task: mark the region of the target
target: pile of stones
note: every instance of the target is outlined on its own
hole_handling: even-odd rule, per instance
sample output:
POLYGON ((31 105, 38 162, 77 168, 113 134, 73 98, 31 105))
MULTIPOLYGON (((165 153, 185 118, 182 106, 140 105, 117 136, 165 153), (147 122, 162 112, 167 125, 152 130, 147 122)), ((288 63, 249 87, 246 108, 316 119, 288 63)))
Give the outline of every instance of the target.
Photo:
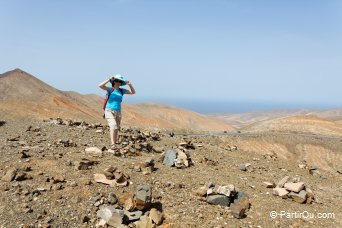
POLYGON ((307 187, 304 182, 301 181, 300 178, 292 178, 291 181, 289 176, 285 176, 282 180, 280 180, 276 186, 274 183, 266 182, 263 183, 269 188, 273 188, 273 194, 281 197, 287 199, 287 198, 291 199, 296 202, 301 203, 311 204, 314 201, 315 197, 312 191, 308 188, 307 187))
POLYGON ((195 190, 195 194, 199 197, 199 200, 204 201, 210 204, 219 205, 226 207, 230 207, 230 213, 233 217, 238 218, 242 218, 246 217, 245 213, 250 207, 250 201, 248 195, 243 192, 238 192, 234 185, 230 184, 221 186, 216 186, 211 183, 203 186, 195 190))
POLYGON ((18 181, 22 181, 30 179, 32 179, 32 176, 27 173, 27 172, 31 171, 31 169, 30 167, 26 167, 21 169, 16 168, 12 168, 8 169, 4 176, 2 176, 1 180, 5 182, 18 181))
POLYGON ((59 118, 49 118, 48 120, 44 120, 44 122, 47 122, 51 124, 59 125, 63 125, 72 127, 76 127, 86 129, 101 129, 107 127, 100 123, 90 124, 84 121, 78 120, 69 120, 71 119, 63 120, 64 119, 57 117, 59 118))
POLYGON ((141 162, 140 164, 133 167, 132 170, 133 168, 135 172, 141 172, 145 175, 153 174, 151 173, 156 170, 155 169, 154 165, 155 167, 154 159, 150 158, 149 158, 144 161, 146 162, 141 162))
POLYGON ((151 228, 162 224, 164 217, 162 213, 157 208, 153 208, 152 199, 152 191, 151 186, 147 185, 138 185, 134 194, 133 192, 127 193, 119 197, 118 201, 115 201, 116 204, 112 206, 107 206, 103 205, 97 212, 97 216, 99 219, 98 226, 110 225, 114 227, 127 227, 128 224, 130 228, 131 227, 138 227, 151 228))
POLYGON ((168 150, 163 154, 162 154, 161 158, 160 158, 164 165, 171 167, 184 168, 186 168, 192 165, 192 161, 189 154, 186 150, 177 148, 179 149, 172 149, 168 150))
POLYGON ((117 170, 115 167, 111 166, 104 170, 103 174, 94 174, 94 181, 98 183, 101 183, 109 185, 112 187, 117 186, 127 186, 128 184, 128 182, 129 176, 127 176, 122 172, 117 170))

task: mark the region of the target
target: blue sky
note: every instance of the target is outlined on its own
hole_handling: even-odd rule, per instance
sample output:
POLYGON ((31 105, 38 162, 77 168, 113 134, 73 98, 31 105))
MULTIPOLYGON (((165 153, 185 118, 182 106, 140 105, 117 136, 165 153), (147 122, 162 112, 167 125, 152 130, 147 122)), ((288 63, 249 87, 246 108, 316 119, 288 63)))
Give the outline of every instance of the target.
POLYGON ((127 98, 130 102, 143 101, 196 101, 248 102, 309 105, 318 106, 342 106, 342 1, 326 0, 274 0, 270 1, 240 0, 233 1, 225 0, 92 0, 57 0, 0 0, 0 73, 16 68, 20 68, 61 90, 71 90, 83 93, 94 93, 103 94, 96 85, 111 75, 119 73, 131 80, 137 91, 137 95, 127 98))

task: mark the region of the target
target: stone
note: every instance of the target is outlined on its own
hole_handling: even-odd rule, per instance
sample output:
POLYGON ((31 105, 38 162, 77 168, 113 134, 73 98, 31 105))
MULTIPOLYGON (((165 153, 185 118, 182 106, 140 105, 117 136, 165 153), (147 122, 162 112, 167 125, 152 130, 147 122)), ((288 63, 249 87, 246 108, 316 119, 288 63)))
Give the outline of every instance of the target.
POLYGON ((297 193, 304 189, 305 186, 303 182, 300 182, 296 183, 285 183, 284 186, 287 190, 295 192, 297 192, 297 193))
POLYGON ((6 182, 10 182, 15 178, 17 171, 17 169, 13 168, 11 169, 9 169, 6 173, 1 179, 1 180, 6 182))
POLYGON ((239 192, 240 197, 236 200, 234 202, 230 207, 231 213, 234 217, 240 219, 245 217, 245 212, 249 209, 250 205, 250 201, 248 195, 244 193, 241 193, 239 192))
POLYGON ((294 200, 296 202, 300 203, 304 203, 307 199, 307 192, 304 190, 302 190, 298 193, 292 192, 287 195, 294 200))
POLYGON ((178 150, 178 154, 177 159, 181 160, 181 162, 186 166, 184 167, 189 167, 189 164, 188 157, 182 150, 178 150))
POLYGON ((236 193, 236 190, 234 185, 230 184, 228 185, 222 186, 218 186, 216 190, 215 188, 215 192, 219 194, 226 195, 228 197, 230 197, 236 193))
POLYGON ((116 184, 116 180, 108 180, 104 174, 94 174, 94 181, 98 183, 103 183, 109 185, 114 185, 116 184))
POLYGON ((21 158, 23 159, 31 157, 29 154, 25 153, 25 151, 22 151, 21 154, 21 158))
POLYGON ((82 223, 86 223, 90 221, 90 219, 87 215, 83 215, 82 218, 82 223))
POLYGON ((302 169, 304 169, 308 166, 305 164, 299 164, 298 167, 302 169))
POLYGON ((161 212, 154 208, 153 207, 150 211, 150 212, 149 216, 156 225, 161 225, 163 221, 163 214, 161 212))
POLYGON ((307 197, 306 204, 310 204, 314 201, 315 197, 311 189, 306 189, 307 193, 307 197))
POLYGON ((85 151, 86 155, 88 155, 96 157, 102 157, 102 150, 96 147, 88 147, 90 148, 86 148, 85 151))
POLYGON ((285 176, 282 180, 279 181, 276 187, 281 188, 283 187, 286 182, 288 182, 288 181, 290 177, 289 176, 285 176))
POLYGON ((134 197, 130 197, 126 199, 123 206, 126 211, 133 211, 135 208, 135 202, 133 198, 134 197))
POLYGON ((206 196, 208 188, 206 187, 208 186, 203 186, 195 190, 195 194, 201 197, 202 197, 206 196))
POLYGON ((140 166, 139 165, 135 165, 137 166, 133 166, 135 167, 133 168, 135 172, 141 172, 142 171, 140 166))
POLYGON ((29 179, 31 179, 30 176, 26 175, 28 174, 24 172, 18 172, 15 177, 15 180, 18 181, 23 181, 29 179))
POLYGON ((75 168, 78 170, 87 170, 91 168, 94 163, 93 161, 90 161, 86 159, 82 159, 81 161, 77 162, 76 161, 75 168))
POLYGON ((183 168, 187 167, 186 166, 183 161, 182 159, 178 158, 175 160, 174 166, 175 164, 175 168, 176 167, 180 169, 183 168))
POLYGON ((126 210, 124 210, 124 213, 126 217, 127 215, 128 222, 132 222, 138 220, 139 220, 143 213, 142 211, 136 211, 130 212, 126 210))
POLYGON ((135 227, 138 228, 151 228, 155 227, 153 225, 152 219, 149 217, 145 215, 143 216, 141 216, 139 221, 134 222, 135 227))
POLYGON ((241 171, 246 171, 247 169, 246 165, 244 164, 240 164, 239 167, 241 171))
POLYGON ((135 201, 136 207, 138 210, 142 210, 147 208, 151 205, 152 197, 152 191, 151 186, 145 185, 139 185, 141 186, 137 186, 136 194, 135 196, 136 200, 135 201))
POLYGON ((100 209, 97 213, 97 217, 98 217, 104 220, 109 225, 116 227, 122 224, 123 222, 124 215, 124 211, 122 210, 117 209, 111 206, 100 209))
POLYGON ((72 181, 71 180, 70 187, 77 187, 78 185, 76 181, 72 181))
POLYGON ((154 159, 150 158, 148 158, 147 160, 146 158, 145 164, 146 162, 147 166, 153 166, 154 164, 154 159))
POLYGON ((166 154, 165 152, 163 163, 167 166, 171 167, 174 166, 175 160, 177 157, 177 151, 173 149, 174 150, 170 150, 166 151, 166 154))
POLYGON ((286 197, 289 193, 285 188, 281 188, 277 187, 273 189, 273 194, 281 197, 286 197))
POLYGON ((215 188, 211 187, 209 189, 208 187, 206 194, 209 195, 214 194, 214 189, 215 188))
POLYGON ((119 197, 119 203, 122 207, 124 205, 127 200, 127 199, 132 198, 132 199, 134 198, 134 194, 132 193, 127 193, 119 197))
POLYGON ((224 195, 210 195, 206 197, 206 202, 210 203, 211 204, 219 205, 224 206, 229 206, 230 202, 231 204, 231 199, 228 197, 224 195))
POLYGON ((106 177, 106 178, 110 180, 114 179, 114 177, 113 173, 105 171, 103 173, 106 177))
POLYGON ((107 172, 112 173, 116 172, 117 168, 113 166, 110 166, 103 171, 107 172))
POLYGON ((146 175, 152 174, 152 173, 154 169, 152 166, 150 166, 142 168, 142 172, 145 176, 146 175))
POLYGON ((162 153, 164 150, 164 148, 162 147, 153 147, 154 152, 158 153, 162 153))
POLYGON ((113 193, 109 193, 107 200, 109 204, 115 204, 119 201, 118 200, 117 196, 113 193))
POLYGON ((116 185, 119 186, 127 186, 128 182, 127 183, 127 178, 125 176, 122 172, 116 172, 114 173, 115 181, 116 185))
POLYGON ((274 188, 275 187, 275 183, 267 182, 263 182, 263 183, 266 187, 267 188, 274 188))

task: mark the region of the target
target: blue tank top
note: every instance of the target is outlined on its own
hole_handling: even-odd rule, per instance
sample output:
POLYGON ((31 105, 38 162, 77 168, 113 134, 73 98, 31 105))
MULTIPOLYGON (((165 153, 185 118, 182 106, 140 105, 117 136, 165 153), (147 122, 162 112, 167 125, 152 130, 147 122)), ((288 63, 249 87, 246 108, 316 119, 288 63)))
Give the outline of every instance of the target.
MULTIPOLYGON (((121 93, 118 89, 114 89, 114 90, 110 95, 106 105, 106 109, 115 110, 121 110, 121 106, 123 95, 126 91, 126 89, 120 88, 122 92, 122 95, 121 93)), ((108 87, 107 93, 109 94, 112 89, 112 87, 108 87)))

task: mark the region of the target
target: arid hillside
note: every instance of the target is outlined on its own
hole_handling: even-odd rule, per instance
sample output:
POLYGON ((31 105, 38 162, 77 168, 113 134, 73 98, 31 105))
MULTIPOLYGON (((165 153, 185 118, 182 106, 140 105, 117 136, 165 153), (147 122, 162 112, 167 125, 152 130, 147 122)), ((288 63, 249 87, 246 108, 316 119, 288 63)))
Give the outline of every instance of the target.
MULTIPOLYGON (((66 119, 79 119, 91 122, 105 122, 102 118, 102 98, 94 94, 83 95, 76 92, 66 92, 56 89, 33 76, 19 69, 16 69, 0 75, 0 119, 9 120, 21 119, 26 120, 30 120, 52 118, 60 117, 66 119)), ((158 104, 145 104, 133 105, 123 104, 123 125, 147 127, 152 128, 156 127, 161 128, 187 129, 191 130, 212 131, 230 130, 234 128, 227 124, 222 122, 200 114, 175 107, 158 104)))
POLYGON ((284 117, 296 116, 313 115, 322 118, 330 120, 335 120, 339 121, 342 120, 342 108, 338 108, 334 109, 327 109, 317 110, 299 109, 277 110, 269 110, 257 112, 251 112, 231 114, 215 114, 207 115, 213 118, 223 121, 228 124, 238 128, 246 126, 255 123, 268 120, 276 119, 284 117))
POLYGON ((274 119, 260 122, 244 127, 243 130, 249 132, 272 132, 295 133, 304 133, 320 135, 338 136, 342 136, 342 126, 340 123, 333 121, 317 117, 318 116, 292 116, 289 117, 274 119))

